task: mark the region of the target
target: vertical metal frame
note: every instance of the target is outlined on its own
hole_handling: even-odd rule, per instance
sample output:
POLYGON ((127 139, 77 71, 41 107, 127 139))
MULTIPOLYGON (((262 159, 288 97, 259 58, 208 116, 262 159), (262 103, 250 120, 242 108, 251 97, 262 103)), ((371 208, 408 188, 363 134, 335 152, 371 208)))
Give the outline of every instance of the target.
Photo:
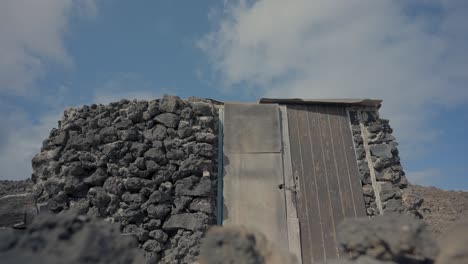
POLYGON ((217 225, 222 225, 223 221, 223 167, 224 169, 223 160, 223 139, 224 117, 224 108, 220 107, 218 110, 218 159, 217 178, 218 176, 217 183, 217 225))
POLYGON ((300 226, 297 214, 297 207, 296 194, 299 189, 299 180, 295 178, 294 173, 293 175, 289 138, 289 131, 287 109, 287 105, 280 105, 280 123, 281 127, 282 149, 283 173, 285 188, 284 186, 285 195, 288 235, 289 251, 297 257, 298 264, 302 264, 302 256, 300 236, 300 226))

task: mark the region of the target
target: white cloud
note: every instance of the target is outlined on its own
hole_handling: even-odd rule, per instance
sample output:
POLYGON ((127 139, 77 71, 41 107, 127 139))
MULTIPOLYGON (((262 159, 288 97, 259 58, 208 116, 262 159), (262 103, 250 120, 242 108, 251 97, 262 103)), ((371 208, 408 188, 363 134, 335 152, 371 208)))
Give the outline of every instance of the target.
POLYGON ((141 75, 133 73, 121 73, 113 76, 95 89, 93 100, 94 103, 98 103, 107 104, 107 103, 119 101, 124 98, 130 100, 134 99, 145 100, 150 100, 161 97, 162 93, 169 91, 169 89, 156 89, 152 83, 141 76, 141 75))
POLYGON ((52 128, 57 126, 57 122, 62 115, 57 112, 51 112, 44 115, 35 122, 29 118, 27 114, 18 109, 7 114, 1 114, 0 117, 2 121, 2 128, 0 131, 1 138, 0 143, 0 180, 17 180, 29 178, 32 172, 31 160, 34 155, 39 152, 42 145, 42 141, 47 138, 52 128))
POLYGON ((75 0, 74 4, 76 5, 76 9, 78 13, 81 17, 95 18, 97 16, 98 10, 96 2, 98 0, 75 0))
POLYGON ((75 13, 79 16, 94 17, 97 13, 95 0, 1 0, 0 5, 0 93, 19 95, 24 95, 30 92, 35 82, 46 74, 48 63, 56 63, 68 67, 73 66, 73 61, 66 49, 64 42, 64 38, 67 32, 69 22, 75 13))
POLYGON ((402 153, 414 154, 424 151, 424 144, 435 139, 439 132, 433 127, 429 129, 434 106, 443 107, 466 103, 468 99, 468 54, 466 50, 468 43, 468 4, 464 1, 442 1, 433 0, 413 2, 409 1, 367 0, 336 1, 282 0, 261 0, 257 1, 230 1, 229 11, 217 21, 217 28, 205 36, 199 43, 211 60, 213 67, 226 87, 246 87, 247 92, 254 89, 264 96, 316 98, 383 98, 384 104, 381 112, 384 117, 389 118, 401 143, 402 153))
MULTIPOLYGON (((4 100, 0 100, 0 119, 3 123, 0 127, 0 180, 10 179, 11 180, 17 180, 30 178, 32 171, 31 161, 33 156, 39 152, 43 142, 49 135, 52 128, 57 127, 57 121, 60 120, 63 114, 63 110, 67 105, 65 96, 71 88, 62 85, 53 96, 47 95, 42 95, 43 103, 49 110, 44 113, 39 114, 34 118, 20 107, 9 103, 4 100)), ((152 84, 139 75, 130 73, 116 75, 109 79, 96 89, 94 96, 89 103, 108 103, 114 101, 118 101, 123 98, 130 99, 143 99, 148 100, 160 97, 162 93, 170 92, 170 89, 154 89, 152 84)), ((76 98, 75 102, 84 102, 83 98, 76 98)))

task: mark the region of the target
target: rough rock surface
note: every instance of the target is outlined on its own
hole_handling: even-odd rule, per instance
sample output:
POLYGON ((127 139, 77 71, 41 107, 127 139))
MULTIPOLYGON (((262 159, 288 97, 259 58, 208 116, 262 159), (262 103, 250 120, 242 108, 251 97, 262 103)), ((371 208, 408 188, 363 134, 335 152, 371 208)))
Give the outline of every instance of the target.
POLYGON ((438 264, 457 264, 468 263, 468 221, 465 219, 452 226, 447 232, 436 241, 430 232, 426 227, 423 221, 407 215, 393 215, 380 216, 370 219, 360 219, 348 220, 339 226, 339 241, 343 247, 345 252, 349 253, 347 258, 338 260, 330 260, 322 263, 325 264, 413 264, 417 263, 438 264))
POLYGON ((254 231, 241 227, 212 227, 207 233, 203 240, 199 262, 201 264, 221 264, 225 263, 238 264, 290 264, 297 263, 297 260, 287 252, 283 252, 266 239, 264 235, 254 231))
POLYGON ((75 211, 70 211, 57 215, 43 214, 37 217, 27 230, 21 231, 10 229, 0 229, 0 257, 1 263, 7 264, 60 263, 71 263, 75 264, 82 263, 108 263, 131 264, 144 263, 144 259, 140 251, 137 247, 138 243, 135 237, 121 234, 118 225, 109 223, 87 216, 80 215, 75 211))
POLYGON ((364 255, 382 261, 392 261, 398 263, 431 263, 437 255, 437 246, 433 239, 431 234, 424 222, 405 215, 389 214, 391 215, 377 216, 371 220, 367 219, 353 219, 345 220, 339 227, 339 241, 345 251, 354 259, 364 255))
MULTIPOLYGON (((70 210, 57 214, 40 214, 26 230, 0 229, 0 260, 7 264, 26 263, 179 263, 198 263, 202 264, 233 263, 271 264, 284 263, 296 263, 293 256, 278 249, 260 233, 240 227, 212 227, 203 239, 199 258, 191 258, 190 253, 204 234, 200 232, 191 232, 180 229, 170 239, 167 233, 159 229, 148 232, 143 228, 133 225, 127 225, 124 231, 135 235, 121 234, 118 224, 110 224, 94 217, 79 214, 76 210, 70 210), (143 251, 158 251, 168 243, 173 245, 161 260, 156 253, 144 260, 143 251), (138 241, 147 240, 138 250, 138 241)), ((322 262, 328 264, 406 264, 428 263, 443 264, 449 263, 458 264, 468 263, 468 235, 468 223, 465 219, 454 226, 435 243, 431 236, 430 232, 422 221, 405 215, 391 214, 372 218, 354 219, 347 220, 339 226, 339 241, 349 258, 322 262)), ((160 222, 154 225, 159 226, 160 222)))
POLYGON ((139 244, 147 253, 148 259, 162 259, 160 263, 192 263, 198 254, 199 241, 207 227, 215 221, 217 150, 217 110, 210 100, 191 98, 184 100, 176 96, 165 95, 161 100, 137 101, 123 100, 105 105, 95 105, 66 109, 57 129, 52 130, 48 139, 44 140, 41 152, 33 158, 33 190, 39 205, 55 213, 75 207, 81 213, 104 218, 108 221, 121 223, 123 232, 135 234, 139 240, 139 244))
POLYGON ((468 263, 468 219, 464 217, 464 219, 454 225, 446 232, 439 238, 439 242, 440 252, 437 258, 436 263, 464 264, 468 263))
POLYGON ((417 210, 421 217, 430 227, 435 237, 438 237, 442 234, 454 224, 464 218, 468 217, 468 192, 456 191, 448 191, 439 189, 432 187, 425 187, 411 184, 406 192, 421 197, 423 200, 421 207, 417 210))
POLYGON ((356 259, 352 260, 348 259, 328 260, 328 261, 317 263, 320 264, 399 264, 392 261, 383 261, 375 259, 371 257, 365 256, 361 256, 356 259))

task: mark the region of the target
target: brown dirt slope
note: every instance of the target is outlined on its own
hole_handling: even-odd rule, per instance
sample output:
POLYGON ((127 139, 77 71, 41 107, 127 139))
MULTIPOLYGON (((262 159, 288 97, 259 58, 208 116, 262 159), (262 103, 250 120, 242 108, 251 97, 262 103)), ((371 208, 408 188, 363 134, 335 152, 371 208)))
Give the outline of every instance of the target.
POLYGON ((425 200, 417 211, 423 216, 423 220, 426 221, 431 228, 435 236, 438 237, 454 224, 468 217, 468 192, 456 191, 447 191, 435 188, 436 187, 426 187, 415 185, 409 186, 409 191, 419 194, 425 200))

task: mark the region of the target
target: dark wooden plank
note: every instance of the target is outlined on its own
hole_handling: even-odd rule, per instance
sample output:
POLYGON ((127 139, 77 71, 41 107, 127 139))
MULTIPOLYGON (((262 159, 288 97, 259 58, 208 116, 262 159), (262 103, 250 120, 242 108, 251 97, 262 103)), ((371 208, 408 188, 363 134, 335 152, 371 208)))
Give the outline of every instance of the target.
POLYGON ((304 246, 304 250, 312 250, 312 259, 310 263, 314 263, 314 261, 320 261, 325 259, 325 247, 323 230, 323 226, 324 219, 322 218, 318 187, 316 183, 316 176, 312 161, 313 159, 308 121, 308 109, 304 106, 299 106, 297 114, 297 118, 299 137, 301 143, 299 147, 301 152, 304 181, 301 185, 301 190, 304 194, 303 198, 307 203, 307 217, 309 225, 309 240, 311 243, 308 248, 304 246))
POLYGON ((298 177, 299 183, 298 204, 297 211, 300 223, 302 258, 303 264, 316 263, 324 260, 340 258, 341 254, 336 238, 336 228, 345 217, 365 216, 365 209, 357 164, 346 111, 344 107, 328 106, 314 106, 288 105, 289 134, 291 147, 291 160, 294 177, 298 177))
POLYGON ((297 211, 300 227, 301 252, 302 256, 303 264, 310 264, 313 260, 312 251, 311 249, 315 247, 320 248, 321 240, 318 241, 319 245, 312 243, 310 233, 310 222, 308 216, 308 203, 314 203, 316 200, 308 200, 306 195, 309 190, 302 188, 306 182, 304 177, 302 155, 300 146, 302 145, 301 138, 299 133, 297 117, 299 111, 296 106, 288 106, 288 120, 290 143, 292 168, 293 172, 293 176, 297 182, 299 182, 300 189, 297 193, 297 211))
POLYGON ((320 136, 322 144, 323 159, 325 166, 325 177, 328 187, 328 193, 331 204, 333 231, 335 242, 335 248, 338 256, 340 256, 340 252, 336 236, 337 235, 336 228, 344 219, 343 209, 341 199, 341 190, 339 182, 335 155, 334 154, 332 138, 331 136, 332 132, 330 127, 329 112, 330 106, 317 106, 319 121, 320 136))
POLYGON ((328 191, 329 189, 327 180, 326 167, 324 156, 324 147, 321 139, 321 135, 319 119, 319 114, 317 110, 317 106, 308 106, 307 121, 310 144, 310 148, 312 149, 312 161, 318 195, 319 207, 321 218, 325 252, 325 259, 335 259, 338 257, 336 247, 336 239, 333 222, 333 215, 330 197, 328 191))
POLYGON ((356 213, 356 217, 366 217, 366 212, 360 177, 360 174, 358 169, 354 146, 350 126, 350 122, 345 109, 341 107, 339 110, 340 114, 339 116, 341 121, 340 126, 342 137, 342 143, 345 149, 346 160, 349 171, 349 181, 352 191, 353 199, 356 213))
POLYGON ((343 212, 345 218, 354 218, 356 215, 352 192, 351 186, 349 180, 349 173, 345 153, 345 148, 342 142, 342 134, 340 126, 340 122, 344 120, 340 117, 340 113, 338 107, 330 107, 328 113, 330 129, 331 133, 330 134, 332 145, 333 154, 335 158, 335 163, 337 174, 336 174, 340 188, 341 194, 341 201, 343 212))

